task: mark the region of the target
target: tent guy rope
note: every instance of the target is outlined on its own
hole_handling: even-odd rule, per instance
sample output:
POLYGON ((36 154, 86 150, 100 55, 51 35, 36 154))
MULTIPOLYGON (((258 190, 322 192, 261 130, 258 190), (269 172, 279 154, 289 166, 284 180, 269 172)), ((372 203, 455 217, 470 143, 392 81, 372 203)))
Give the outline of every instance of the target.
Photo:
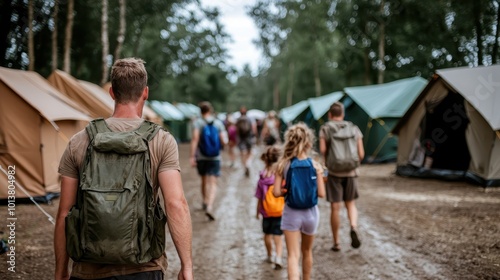
MULTIPOLYGON (((48 213, 34 200, 33 196, 32 196, 27 192, 25 188, 24 188, 16 182, 15 183, 18 188, 27 195, 30 199, 38 208, 41 212, 47 216, 49 221, 54 225, 55 225, 55 219, 48 213)), ((0 165, 0 168, 3 173, 7 176, 8 176, 8 174, 6 170, 0 165)))

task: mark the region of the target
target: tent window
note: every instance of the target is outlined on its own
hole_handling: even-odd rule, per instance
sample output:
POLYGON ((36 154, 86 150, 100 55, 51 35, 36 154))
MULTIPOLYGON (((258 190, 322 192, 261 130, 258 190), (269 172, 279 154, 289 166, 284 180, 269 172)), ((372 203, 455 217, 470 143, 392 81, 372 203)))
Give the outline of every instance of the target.
POLYGON ((423 141, 423 146, 426 150, 426 154, 432 159, 432 168, 438 169, 455 170, 467 170, 470 162, 470 155, 466 141, 465 132, 469 122, 465 109, 464 99, 459 93, 448 92, 447 96, 438 104, 433 107, 431 111, 427 111, 424 120, 422 121, 423 141))

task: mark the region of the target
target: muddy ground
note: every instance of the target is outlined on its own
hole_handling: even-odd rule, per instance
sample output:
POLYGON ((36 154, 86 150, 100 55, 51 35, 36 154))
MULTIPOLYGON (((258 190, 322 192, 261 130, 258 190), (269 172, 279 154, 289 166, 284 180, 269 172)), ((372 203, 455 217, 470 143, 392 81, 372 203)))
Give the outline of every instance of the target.
MULTIPOLYGON (((359 228, 362 244, 360 249, 351 249, 345 209, 343 215, 341 234, 342 252, 330 251, 332 243, 329 221, 329 204, 324 200, 320 201, 321 221, 314 247, 313 279, 500 279, 500 188, 485 189, 464 183, 402 178, 394 175, 395 164, 361 166, 360 197, 357 203, 359 211, 359 228)), ((180 150, 184 189, 190 205, 193 224, 193 249, 195 279, 286 279, 286 267, 280 271, 273 270, 271 265, 264 262, 266 254, 263 246, 260 221, 255 219, 256 200, 253 196, 258 174, 263 165, 255 155, 250 178, 246 178, 239 164, 230 169, 226 160, 223 165, 215 208, 216 222, 209 222, 202 211, 198 177, 195 170, 188 166, 188 146, 182 143, 180 150)), ((53 226, 48 220, 34 205, 16 205, 16 273, 7 272, 7 255, 0 255, 0 279, 53 279, 54 261, 52 244, 53 226)), ((170 239, 168 245, 169 268, 165 279, 175 279, 180 264, 170 239)), ((6 231, 7 219, 7 206, 0 206, 0 230, 6 231)), ((51 204, 41 206, 55 218, 58 203, 57 199, 51 204)))

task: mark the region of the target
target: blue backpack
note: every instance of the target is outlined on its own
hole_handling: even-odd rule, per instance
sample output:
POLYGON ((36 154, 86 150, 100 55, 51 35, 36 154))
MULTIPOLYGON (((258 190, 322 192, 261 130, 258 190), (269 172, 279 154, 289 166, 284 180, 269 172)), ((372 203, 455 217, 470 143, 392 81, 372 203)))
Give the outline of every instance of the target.
POLYGON ((317 174, 311 159, 309 158, 302 160, 295 158, 293 158, 287 171, 285 187, 287 190, 285 198, 286 204, 290 207, 296 209, 306 209, 317 205, 318 198, 317 191, 317 174))
POLYGON ((198 144, 201 154, 207 157, 215 157, 219 155, 221 146, 219 135, 219 131, 217 129, 213 124, 213 122, 208 122, 202 129, 200 135, 199 144, 198 144))

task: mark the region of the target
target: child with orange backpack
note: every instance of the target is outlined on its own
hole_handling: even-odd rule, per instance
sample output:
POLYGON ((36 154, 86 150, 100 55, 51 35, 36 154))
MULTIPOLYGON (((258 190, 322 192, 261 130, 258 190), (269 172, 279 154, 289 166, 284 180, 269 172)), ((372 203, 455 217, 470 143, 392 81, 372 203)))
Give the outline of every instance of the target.
POLYGON ((275 164, 278 160, 281 152, 279 148, 275 146, 269 146, 261 156, 261 160, 263 160, 265 164, 265 168, 260 173, 260 177, 257 186, 255 196, 258 200, 256 217, 258 220, 261 214, 263 218, 262 224, 264 235, 264 241, 267 253, 267 261, 274 264, 275 269, 282 269, 282 236, 283 232, 280 228, 281 222, 281 218, 285 202, 283 197, 275 197, 273 194, 275 175, 275 164), (273 242, 275 255, 273 260, 273 242))

